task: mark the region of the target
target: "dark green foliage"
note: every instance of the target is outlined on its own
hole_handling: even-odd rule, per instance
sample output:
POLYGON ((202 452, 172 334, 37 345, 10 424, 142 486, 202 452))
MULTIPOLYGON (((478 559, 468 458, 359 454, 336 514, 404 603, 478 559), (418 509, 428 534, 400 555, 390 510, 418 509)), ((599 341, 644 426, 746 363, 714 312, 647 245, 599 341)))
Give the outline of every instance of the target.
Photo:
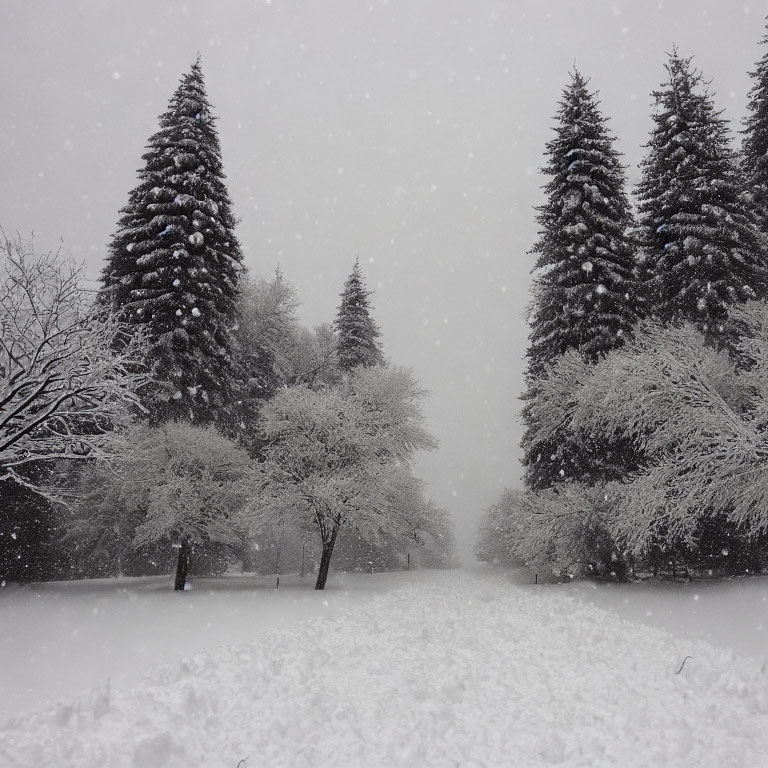
POLYGON ((144 167, 138 173, 140 181, 123 210, 103 274, 102 299, 118 310, 126 321, 149 329, 152 345, 152 360, 159 383, 144 399, 155 422, 178 418, 209 422, 229 400, 233 346, 232 329, 236 322, 236 297, 242 257, 234 232, 235 222, 223 174, 220 147, 198 60, 183 78, 160 119, 160 129, 149 140, 144 167))
MULTIPOLYGON (((639 467, 643 458, 631 441, 617 436, 607 438, 577 434, 567 431, 526 451, 524 480, 527 488, 535 491, 548 488, 557 483, 577 480, 587 485, 622 479, 639 467)), ((533 423, 530 411, 527 407, 523 412, 528 424, 533 423)))
POLYGON ((700 571, 711 570, 715 572, 733 575, 748 573, 759 573, 768 563, 768 537, 765 533, 758 535, 751 535, 740 529, 722 513, 715 513, 702 519, 696 538, 697 548, 690 554, 690 559, 700 571))
MULTIPOLYGON (((58 543, 61 532, 56 509, 46 498, 14 481, 0 482, 0 508, 2 512, 2 524, 0 528, 0 582, 27 582, 62 578, 67 574, 69 562, 66 552, 58 543)), ((37 473, 36 468, 29 468, 26 472, 37 473)))
POLYGON ((334 327, 338 335, 337 359, 340 370, 349 371, 360 366, 369 367, 382 364, 384 360, 379 341, 380 331, 370 315, 369 297, 371 293, 366 290, 360 270, 359 259, 356 259, 352 272, 346 281, 341 296, 341 304, 338 309, 334 327))
POLYGON ((370 573, 405 569, 407 561, 408 540, 396 532, 382 532, 377 543, 367 539, 352 527, 340 532, 334 553, 334 567, 336 571, 355 572, 366 572, 370 573))
POLYGON ((642 164, 642 178, 637 191, 639 203, 638 239, 641 245, 640 274, 646 299, 645 314, 666 321, 688 320, 694 322, 711 338, 727 341, 729 308, 735 303, 766 296, 766 268, 759 235, 741 195, 727 121, 717 111, 700 73, 693 68, 690 58, 681 58, 675 50, 667 63, 668 80, 655 92, 656 110, 647 156, 642 164))
POLYGON ((235 351, 231 390, 232 396, 227 408, 220 412, 217 424, 222 433, 246 449, 253 458, 258 458, 264 445, 258 424, 262 405, 282 386, 288 384, 285 361, 287 350, 295 346, 298 327, 296 312, 298 305, 294 287, 284 279, 278 268, 271 280, 257 279, 242 282, 238 303, 238 322, 234 331, 235 351))

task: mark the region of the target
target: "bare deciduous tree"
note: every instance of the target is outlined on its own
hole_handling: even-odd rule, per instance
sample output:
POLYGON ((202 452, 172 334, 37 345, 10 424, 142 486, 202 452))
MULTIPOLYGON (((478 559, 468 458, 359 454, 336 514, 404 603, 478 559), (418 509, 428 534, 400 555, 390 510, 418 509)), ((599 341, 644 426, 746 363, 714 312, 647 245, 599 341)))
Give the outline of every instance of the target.
POLYGON ((120 429, 139 405, 137 392, 150 378, 144 363, 146 343, 142 337, 128 334, 114 317, 98 310, 83 283, 83 270, 59 251, 36 254, 32 243, 18 236, 9 237, 0 231, 0 428, 0 481, 11 480, 42 490, 23 476, 21 468, 30 463, 65 458, 107 458, 119 451, 123 441, 120 429))

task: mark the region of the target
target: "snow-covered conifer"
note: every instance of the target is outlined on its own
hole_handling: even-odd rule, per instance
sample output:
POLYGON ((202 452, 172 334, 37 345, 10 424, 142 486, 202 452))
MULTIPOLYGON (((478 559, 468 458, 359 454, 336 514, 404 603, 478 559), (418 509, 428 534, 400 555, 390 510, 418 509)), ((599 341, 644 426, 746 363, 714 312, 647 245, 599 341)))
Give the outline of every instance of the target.
POLYGON ((729 309, 733 304, 765 295, 767 275, 758 232, 741 197, 728 123, 717 110, 700 72, 694 69, 689 58, 683 58, 674 50, 665 66, 669 78, 654 95, 656 106, 647 156, 642 163, 642 177, 637 190, 639 219, 638 236, 641 246, 639 270, 647 302, 644 313, 666 321, 683 319, 694 322, 711 337, 724 338, 729 309))
POLYGON ((527 470, 526 483, 533 488, 542 488, 567 479, 599 480, 602 475, 606 446, 577 445, 565 432, 546 445, 532 445, 529 436, 536 420, 538 382, 548 366, 567 350, 576 350, 590 362, 623 343, 636 320, 637 300, 633 270, 633 251, 628 232, 632 222, 629 203, 625 191, 625 172, 594 93, 590 93, 583 75, 574 71, 561 99, 555 118, 555 136, 546 144, 547 163, 542 171, 550 178, 545 187, 547 200, 538 210, 540 238, 531 251, 537 255, 535 288, 530 320, 531 328, 524 416, 528 431, 523 440, 527 470))
POLYGON ((338 334, 337 360, 340 370, 349 371, 359 366, 369 367, 382 364, 384 360, 379 340, 380 332, 370 313, 369 297, 372 293, 367 291, 361 273, 358 259, 356 259, 352 272, 346 281, 341 296, 341 303, 333 326, 338 334))
POLYGON ((120 311, 123 318, 138 327, 148 328, 152 342, 152 360, 159 385, 146 396, 153 419, 185 418, 201 422, 210 420, 227 400, 232 363, 232 328, 235 324, 237 289, 242 257, 234 232, 235 222, 223 174, 220 146, 198 59, 181 81, 160 119, 160 128, 149 140, 143 168, 138 172, 140 184, 131 192, 118 226, 103 273, 103 300, 120 311))
MULTIPOLYGON (((750 74, 753 82, 747 106, 748 113, 744 120, 741 166, 742 183, 763 234, 768 236, 768 50, 750 74)), ((768 33, 760 40, 763 45, 768 44, 768 33)))
POLYGON ((632 247, 627 235, 631 219, 630 206, 625 191, 624 169, 596 97, 587 87, 588 83, 578 71, 573 71, 570 84, 565 88, 556 116, 555 135, 546 145, 547 162, 542 172, 550 178, 545 187, 547 200, 538 210, 540 238, 531 251, 536 255, 536 284, 531 316, 531 342, 528 352, 529 376, 536 377, 543 367, 568 349, 577 349, 588 359, 596 359, 603 353, 620 345, 636 319, 632 247))

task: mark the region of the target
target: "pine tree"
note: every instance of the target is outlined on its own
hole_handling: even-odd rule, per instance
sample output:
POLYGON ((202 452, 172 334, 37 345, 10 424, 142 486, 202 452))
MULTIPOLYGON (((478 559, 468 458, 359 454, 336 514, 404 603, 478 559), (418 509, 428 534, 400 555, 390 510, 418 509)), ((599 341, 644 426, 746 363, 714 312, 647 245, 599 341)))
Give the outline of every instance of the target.
POLYGON ((545 145, 548 162, 542 172, 551 178, 545 186, 548 201, 538 209, 537 221, 541 228, 540 238, 531 251, 538 256, 535 267, 538 272, 531 318, 531 342, 528 353, 529 376, 536 377, 544 366, 569 349, 577 349, 587 358, 592 360, 621 344, 636 318, 632 247, 627 235, 631 220, 630 206, 625 191, 624 171, 595 94, 587 90, 587 82, 578 71, 573 71, 569 87, 565 87, 556 117, 555 137, 545 145))
POLYGON ((235 222, 225 182, 219 141, 198 58, 188 74, 184 75, 160 119, 160 129, 149 139, 144 168, 138 172, 140 184, 131 192, 114 236, 103 275, 102 300, 120 311, 121 315, 133 325, 147 329, 152 342, 152 360, 158 385, 144 397, 152 418, 157 421, 178 418, 209 422, 227 401, 231 371, 238 281, 242 257, 234 232, 235 222))
POLYGON ((359 266, 359 259, 356 259, 352 272, 346 281, 341 296, 341 302, 334 324, 338 337, 337 357, 339 369, 349 371, 360 366, 370 367, 382 364, 384 360, 379 341, 380 331, 370 315, 369 291, 366 290, 359 266))
MULTIPOLYGON (((753 81, 747 106, 748 114, 744 120, 741 167, 742 183, 763 235, 768 237, 768 50, 758 62, 754 72, 749 73, 753 81)), ((768 44, 768 33, 759 41, 763 45, 768 44)))
POLYGON ((575 70, 561 100, 555 118, 555 137, 546 144, 547 163, 542 171, 550 178, 544 188, 548 199, 538 210, 540 238, 531 251, 537 255, 535 292, 530 318, 531 328, 524 415, 527 429, 524 441, 527 486, 538 490, 562 480, 579 479, 593 482, 612 473, 606 446, 582 446, 569 435, 560 435, 545 445, 532 442, 537 416, 537 382, 547 367, 569 349, 574 349, 591 362, 624 342, 636 320, 637 304, 632 244, 627 234, 632 223, 630 206, 625 191, 625 173, 595 94, 588 91, 588 82, 575 70))
POLYGON ((696 323, 711 339, 727 341, 729 307, 735 303, 765 295, 767 275, 758 232, 741 197, 728 123, 714 107, 713 100, 700 73, 691 66, 691 58, 682 58, 674 50, 666 65, 668 79, 654 95, 656 106, 654 125, 637 192, 639 217, 638 236, 641 247, 639 271, 647 301, 645 313, 665 321, 688 320, 696 323))

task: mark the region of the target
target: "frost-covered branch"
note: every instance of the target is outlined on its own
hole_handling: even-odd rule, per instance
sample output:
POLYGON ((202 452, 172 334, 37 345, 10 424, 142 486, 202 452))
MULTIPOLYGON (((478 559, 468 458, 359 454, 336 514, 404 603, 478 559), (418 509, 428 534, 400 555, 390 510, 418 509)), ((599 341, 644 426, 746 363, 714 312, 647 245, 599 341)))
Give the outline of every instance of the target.
POLYGON ((414 451, 433 447, 435 443, 424 427, 418 404, 422 391, 408 370, 393 368, 358 369, 342 385, 318 391, 302 386, 286 389, 277 394, 263 409, 262 424, 267 443, 262 470, 266 481, 261 506, 262 515, 291 515, 298 528, 315 527, 323 544, 323 558, 317 587, 322 589, 338 531, 343 524, 350 524, 374 537, 377 530, 391 530, 402 523, 397 512, 403 497, 409 493, 410 485, 404 478, 407 463, 414 451))
POLYGON ((109 458, 122 450, 123 444, 120 430, 140 407, 138 392, 150 379, 144 363, 146 344, 141 335, 129 335, 113 316, 96 310, 82 286, 82 269, 72 264, 60 251, 35 254, 32 243, 2 234, 0 262, 0 479, 21 479, 17 469, 32 462, 62 458, 109 458))

